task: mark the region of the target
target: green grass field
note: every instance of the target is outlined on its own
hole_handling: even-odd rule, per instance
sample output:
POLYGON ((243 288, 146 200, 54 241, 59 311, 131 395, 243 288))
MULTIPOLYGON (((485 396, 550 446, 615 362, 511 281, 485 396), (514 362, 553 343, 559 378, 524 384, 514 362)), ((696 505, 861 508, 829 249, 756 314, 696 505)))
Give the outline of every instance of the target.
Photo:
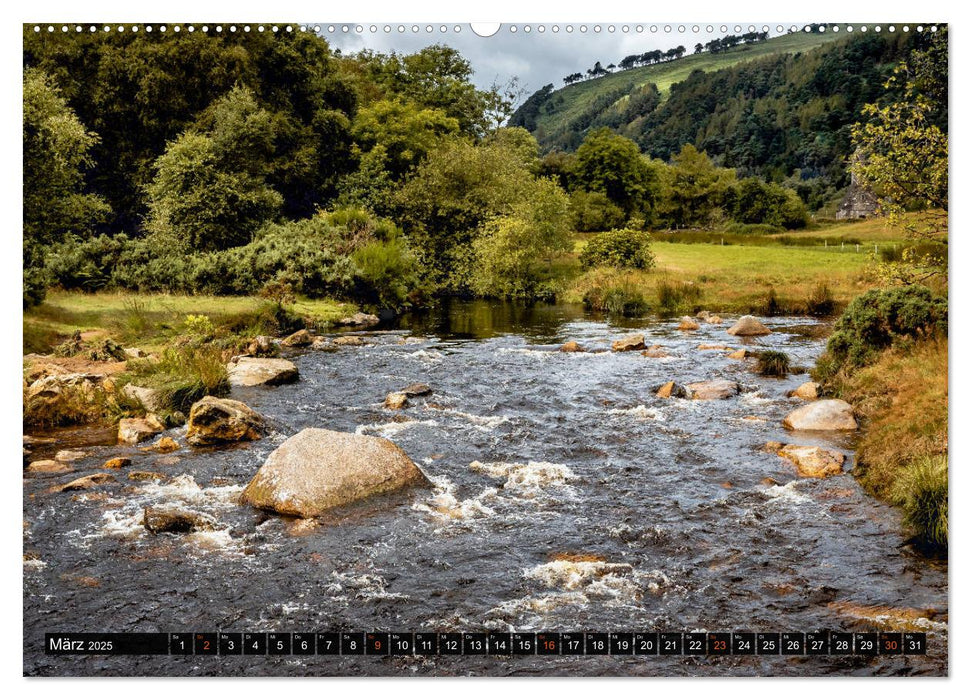
MULTIPOLYGON (((206 315, 216 326, 230 319, 256 315, 261 307, 268 303, 265 299, 249 296, 199 296, 105 292, 93 294, 51 291, 43 303, 24 313, 24 352, 43 352, 59 340, 77 330, 93 335, 104 335, 139 345, 148 350, 158 349, 182 329, 187 315, 206 315)), ((356 305, 325 299, 299 299, 291 307, 294 312, 318 324, 333 322, 356 311, 356 305)))
MULTIPOLYGON (((554 93, 556 97, 564 97, 564 103, 551 114, 541 113, 537 120, 537 132, 554 133, 585 112, 599 95, 623 88, 632 83, 635 87, 653 82, 665 98, 672 84, 685 80, 694 69, 709 72, 732 66, 739 63, 775 54, 804 52, 845 37, 831 32, 817 33, 798 32, 773 38, 761 43, 737 47, 721 53, 688 55, 678 60, 616 72, 606 76, 564 87, 554 93)), ((623 56, 605 57, 603 63, 618 62, 623 56)), ((688 39, 683 39, 684 46, 691 50, 688 39)), ((676 40, 672 37, 672 46, 676 40)), ((578 66, 577 70, 586 69, 578 66)))

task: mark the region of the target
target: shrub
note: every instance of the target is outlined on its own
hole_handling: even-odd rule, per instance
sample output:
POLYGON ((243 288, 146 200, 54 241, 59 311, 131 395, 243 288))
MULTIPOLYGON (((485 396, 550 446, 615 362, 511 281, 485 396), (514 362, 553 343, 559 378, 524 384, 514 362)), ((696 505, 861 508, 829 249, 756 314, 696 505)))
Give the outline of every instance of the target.
POLYGON ((121 378, 120 384, 130 383, 151 388, 160 392, 160 398, 169 412, 179 411, 188 414, 192 404, 207 395, 224 396, 229 394, 228 373, 218 350, 210 347, 198 348, 166 348, 158 360, 130 361, 129 372, 121 378))
POLYGON ((853 300, 834 325, 834 332, 827 345, 826 352, 817 365, 816 378, 824 382, 840 371, 864 366, 873 360, 881 350, 904 341, 912 341, 939 334, 947 336, 947 299, 934 294, 926 287, 911 284, 910 286, 869 291, 853 300))
POLYGON ((672 313, 690 308, 699 301, 703 293, 701 288, 688 282, 670 282, 661 280, 657 285, 657 293, 659 309, 662 313, 672 313))
POLYGON ((639 269, 650 269, 654 267, 655 259, 650 249, 650 237, 647 232, 625 229, 615 229, 594 236, 587 243, 580 256, 581 266, 586 269, 598 266, 639 269))
POLYGON ((111 285, 113 271, 118 264, 125 250, 132 243, 124 233, 112 236, 103 235, 84 240, 73 236, 64 242, 51 246, 46 257, 46 266, 52 283, 66 289, 81 289, 87 291, 96 291, 111 285))
POLYGON ((904 515, 904 524, 915 532, 915 540, 919 547, 932 553, 947 552, 948 544, 948 461, 946 456, 939 455, 920 459, 907 465, 899 476, 894 489, 894 498, 901 504, 904 515))
POLYGON ((774 289, 770 287, 767 293, 764 301, 756 310, 762 315, 769 316, 773 316, 785 313, 785 309, 783 303, 781 302, 774 289))
POLYGON ((190 314, 186 316, 184 324, 187 333, 191 336, 193 336, 200 340, 205 341, 211 340, 215 334, 215 328, 208 316, 202 315, 190 314))
POLYGON ((779 377, 786 376, 790 370, 790 358, 786 353, 779 351, 767 350, 759 353, 757 357, 756 367, 756 371, 759 375, 766 376, 774 376, 779 377))
POLYGON ((628 317, 636 317, 644 315, 649 310, 649 305, 637 285, 628 280, 621 279, 617 281, 608 280, 605 284, 595 286, 587 291, 583 298, 584 306, 589 310, 603 312, 613 315, 628 317))
POLYGON ((388 241, 375 240, 354 251, 352 258, 357 268, 358 288, 356 296, 370 303, 397 311, 404 307, 410 296, 419 286, 419 282, 415 259, 405 244, 396 238, 388 241))

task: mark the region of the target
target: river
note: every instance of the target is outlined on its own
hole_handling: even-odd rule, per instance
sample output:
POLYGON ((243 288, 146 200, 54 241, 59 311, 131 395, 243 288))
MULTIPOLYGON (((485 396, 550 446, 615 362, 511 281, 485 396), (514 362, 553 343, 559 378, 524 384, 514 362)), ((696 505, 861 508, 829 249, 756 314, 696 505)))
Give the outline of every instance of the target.
MULTIPOLYGON (((124 446, 94 445, 71 479, 97 469, 110 456, 131 456, 132 468, 163 472, 164 482, 129 482, 120 471, 117 483, 77 494, 48 492, 57 477, 24 480, 24 672, 31 675, 938 675, 947 674, 947 567, 917 556, 904 546, 899 512, 867 496, 849 473, 825 480, 797 479, 792 465, 760 448, 770 440, 837 447, 853 458, 850 439, 787 434, 780 420, 801 402, 785 394, 809 378, 803 373, 779 379, 756 376, 749 361, 729 360, 725 351, 697 349, 702 342, 784 350, 796 365, 809 368, 825 346, 814 318, 767 318, 772 334, 746 342, 725 334, 728 324, 679 333, 676 319, 638 319, 618 326, 573 307, 457 302, 437 312, 363 334, 369 345, 293 355, 302 379, 291 386, 237 390, 233 394, 271 421, 269 437, 226 449, 183 449, 163 456, 124 446), (927 631, 929 652, 925 657, 324 657, 53 657, 42 654, 44 631, 590 631, 875 630, 903 628, 927 631), (343 510, 313 526, 236 505, 235 498, 272 450, 288 436, 312 426, 383 436, 395 441, 428 474, 434 488, 408 491, 343 510), (218 530, 187 535, 151 535, 139 524, 143 506, 181 503, 216 517, 218 530), (744 386, 740 396, 719 402, 656 398, 650 388, 670 380, 683 383, 709 379, 733 379, 744 386), (674 355, 656 360, 634 352, 558 353, 557 346, 570 339, 599 351, 633 328, 674 355), (435 392, 397 413, 382 407, 385 395, 413 382, 427 382, 435 392)), ((183 446, 184 428, 168 432, 183 446)))

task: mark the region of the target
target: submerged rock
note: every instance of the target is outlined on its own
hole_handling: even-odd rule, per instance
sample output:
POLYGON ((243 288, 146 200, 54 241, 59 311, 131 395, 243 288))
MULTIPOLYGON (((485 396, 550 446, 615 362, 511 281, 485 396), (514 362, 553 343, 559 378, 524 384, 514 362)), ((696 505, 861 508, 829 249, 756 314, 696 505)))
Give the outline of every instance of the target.
POLYGON ((573 353, 584 352, 585 350, 578 342, 574 341, 568 341, 562 345, 559 349, 560 352, 573 353))
POLYGON ((730 334, 738 336, 757 336, 770 334, 771 330, 769 329, 754 317, 750 315, 744 315, 727 331, 730 334))
POLYGON ((58 492, 84 490, 100 485, 117 481, 111 474, 105 473, 96 473, 79 478, 67 483, 54 487, 51 491, 58 492))
POLYGON ((735 396, 739 393, 739 386, 737 382, 726 380, 712 380, 688 384, 686 388, 690 398, 697 400, 717 400, 726 399, 735 396))
POLYGON ((84 458, 88 455, 86 452, 78 450, 59 450, 55 456, 55 460, 61 462, 73 462, 84 458))
POLYGON ((728 354, 727 357, 730 359, 745 359, 752 356, 752 352, 744 348, 742 348, 728 354))
POLYGON ((163 436, 149 447, 147 448, 142 448, 143 450, 157 452, 164 454, 178 450, 180 446, 175 440, 167 436, 163 436))
POLYGON ((816 446, 786 445, 779 450, 777 454, 793 463, 797 468, 797 472, 800 477, 815 478, 825 478, 841 474, 845 460, 845 455, 837 451, 816 446))
POLYGON ((613 342, 612 344, 612 348, 615 352, 619 352, 641 350, 645 349, 644 334, 632 334, 613 342))
POLYGON ((402 392, 393 392, 388 394, 384 402, 384 407, 393 410, 399 410, 408 406, 408 396, 402 392))
POLYGON ((299 374, 295 365, 288 360, 276 358, 263 358, 237 357, 229 363, 227 367, 230 385, 237 386, 280 385, 297 381, 299 374))
POLYGON ((853 415, 852 407, 845 401, 837 399, 826 399, 812 402, 793 411, 784 418, 783 425, 787 428, 793 430, 818 431, 852 431, 858 429, 858 425, 853 415))
POLYGON ((409 398, 432 395, 433 391, 429 385, 422 383, 413 383, 400 390, 400 392, 409 398))
POLYGON ((789 392, 788 396, 797 398, 810 399, 819 399, 821 386, 815 382, 805 382, 796 389, 789 392))
POLYGON ((672 356, 667 349, 660 345, 652 345, 651 347, 641 352, 641 356, 658 359, 672 356))
POLYGON ((348 326, 370 327, 378 324, 380 321, 379 317, 373 314, 359 312, 348 317, 342 318, 338 323, 339 325, 348 326))
POLYGON ((163 424, 151 415, 145 418, 127 418, 119 420, 118 431, 118 442, 128 444, 137 444, 154 436, 162 432, 166 428, 163 424))
POLYGON ((364 346, 365 342, 360 336, 340 336, 335 338, 331 341, 334 346, 364 346))
POLYGON ((702 343, 696 348, 699 350, 712 350, 729 351, 733 349, 729 346, 721 344, 712 344, 702 343))
POLYGON ((165 474, 157 472, 144 470, 133 470, 128 473, 127 478, 132 481, 162 480, 166 478, 165 474))
POLYGON ((190 412, 186 437, 189 444, 195 446, 204 446, 259 439, 265 434, 265 424, 262 417, 243 403, 235 400, 207 396, 193 404, 190 412))
POLYGON ((699 330, 700 326, 697 322, 688 316, 685 316, 681 318, 677 329, 683 331, 690 331, 699 330))
POLYGON ((163 532, 186 533, 201 530, 213 530, 216 523, 214 519, 205 514, 173 506, 149 506, 144 509, 143 516, 143 524, 146 529, 154 534, 163 532))
POLYGON ((288 336, 280 342, 281 346, 288 347, 305 347, 311 345, 313 342, 313 337, 307 329, 301 329, 288 336))
POLYGON ((308 428, 291 437, 273 451, 242 493, 240 502, 283 514, 301 517, 317 517, 329 509, 407 486, 429 483, 423 473, 399 447, 387 439, 315 428, 308 428))

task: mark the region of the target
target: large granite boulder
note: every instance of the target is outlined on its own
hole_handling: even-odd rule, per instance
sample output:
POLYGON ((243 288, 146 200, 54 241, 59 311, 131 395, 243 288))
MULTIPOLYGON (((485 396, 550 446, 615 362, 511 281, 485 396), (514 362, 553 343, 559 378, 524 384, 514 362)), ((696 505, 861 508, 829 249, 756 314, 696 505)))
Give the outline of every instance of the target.
POLYGON ((233 442, 260 439, 265 433, 265 423, 262 417, 243 403, 235 400, 207 396, 193 404, 190 413, 186 435, 188 444, 195 446, 206 446, 233 442))
POLYGON ((329 509, 408 486, 427 484, 427 478, 405 453, 389 440, 378 437, 339 432, 316 428, 307 428, 288 439, 272 452, 242 493, 240 502, 287 515, 309 518, 319 516, 329 509))
POLYGON ((812 400, 820 398, 821 388, 819 383, 809 381, 804 383, 797 388, 788 393, 788 396, 792 397, 812 400))
POLYGON ((301 329, 288 336, 281 341, 279 345, 286 347, 303 347, 310 346, 313 342, 314 338, 307 329, 301 329))
POLYGON ((826 399, 811 402, 793 411, 785 417, 783 424, 787 429, 806 431, 852 431, 858 429, 858 425, 853 415, 852 407, 845 401, 837 399, 826 399))
POLYGON ((288 360, 275 358, 236 357, 227 366, 229 382, 231 386, 239 386, 243 387, 263 385, 275 386, 297 381, 299 374, 295 365, 288 360))
POLYGON ((751 315, 744 315, 727 331, 730 334, 738 336, 757 336, 770 334, 772 331, 751 315))

